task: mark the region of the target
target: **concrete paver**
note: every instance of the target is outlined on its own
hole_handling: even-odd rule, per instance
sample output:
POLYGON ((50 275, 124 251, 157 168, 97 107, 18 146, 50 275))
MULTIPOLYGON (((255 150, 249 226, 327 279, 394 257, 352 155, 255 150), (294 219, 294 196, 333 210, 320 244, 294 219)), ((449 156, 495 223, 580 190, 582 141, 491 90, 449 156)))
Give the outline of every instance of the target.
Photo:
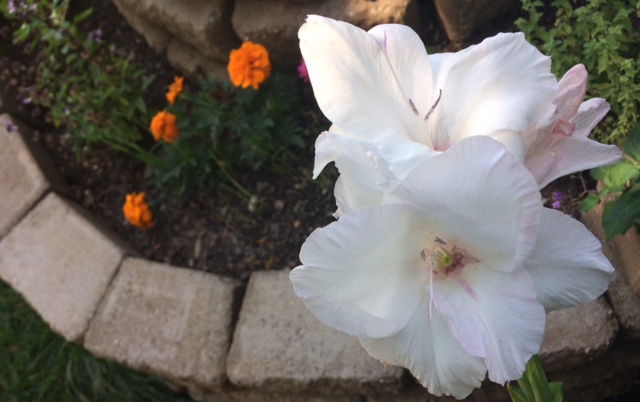
POLYGON ((95 310, 125 253, 125 249, 95 222, 78 206, 54 193, 50 193, 0 241, 0 276, 14 288, 21 293, 51 327, 70 341, 76 341, 82 336, 95 310))
POLYGON ((548 313, 544 340, 539 355, 545 370, 549 372, 562 370, 566 371, 571 367, 579 365, 603 356, 613 343, 618 332, 618 323, 614 313, 603 296, 593 302, 575 307, 548 313))
POLYGON ((241 282, 208 273, 174 267, 137 258, 126 258, 89 328, 84 339, 84 346, 94 354, 121 362, 133 368, 165 376, 175 382, 193 382, 207 388, 220 388, 226 380, 226 358, 232 333, 233 310, 237 305, 241 282))
POLYGON ((366 353, 356 337, 349 336, 325 325, 313 316, 295 294, 288 276, 290 271, 286 269, 278 272, 255 272, 251 276, 228 358, 228 374, 232 383, 239 386, 253 387, 262 390, 297 392, 304 390, 318 390, 324 392, 339 390, 356 393, 368 389, 395 389, 399 387, 404 370, 397 367, 386 367, 366 353))
POLYGON ((37 146, 29 141, 28 134, 22 124, 16 125, 9 115, 3 113, 0 117, 0 210, 0 237, 7 233, 18 221, 52 186, 61 187, 62 182, 49 160, 45 157, 34 158, 33 153, 37 146))

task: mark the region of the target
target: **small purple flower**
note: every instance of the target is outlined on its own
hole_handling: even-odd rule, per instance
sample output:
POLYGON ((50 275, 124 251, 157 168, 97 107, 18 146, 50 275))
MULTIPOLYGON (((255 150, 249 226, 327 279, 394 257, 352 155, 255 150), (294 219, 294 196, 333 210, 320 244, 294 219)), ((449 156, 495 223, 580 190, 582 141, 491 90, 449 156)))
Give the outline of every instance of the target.
POLYGON ((556 209, 557 210, 561 209, 563 196, 563 193, 558 191, 559 192, 553 192, 552 194, 552 198, 554 201, 552 204, 552 208, 556 209))
POLYGON ((102 41, 102 32, 100 28, 97 28, 89 33, 89 37, 93 42, 97 43, 101 43, 102 41))
POLYGON ((8 7, 9 14, 15 14, 17 10, 16 3, 15 5, 14 0, 9 0, 8 7))
POLYGON ((17 127, 11 120, 7 121, 5 125, 8 132, 12 132, 17 129, 17 127))

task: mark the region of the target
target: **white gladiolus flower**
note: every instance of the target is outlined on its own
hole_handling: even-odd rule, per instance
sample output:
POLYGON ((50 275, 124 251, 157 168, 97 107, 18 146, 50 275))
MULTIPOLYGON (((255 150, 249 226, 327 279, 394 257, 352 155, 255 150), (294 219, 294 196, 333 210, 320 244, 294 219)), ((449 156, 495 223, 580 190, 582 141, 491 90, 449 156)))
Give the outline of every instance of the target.
MULTIPOLYGON (((528 359, 540 349, 545 325, 545 310, 568 307, 593 300, 605 291, 614 270, 602 254, 600 242, 580 223, 557 211, 542 207, 537 183, 527 168, 502 144, 484 135, 458 141, 409 169, 402 180, 391 179, 383 192, 367 179, 352 192, 354 199, 373 200, 343 215, 335 222, 312 233, 303 246, 300 257, 303 265, 294 269, 290 275, 296 293, 322 322, 344 332, 358 337, 369 354, 382 361, 407 367, 431 393, 465 398, 488 375, 491 380, 502 384, 521 377, 528 359)), ((353 153, 365 159, 352 159, 344 167, 365 170, 356 162, 369 163, 366 153, 353 153)))
POLYGON ((335 161, 351 142, 364 142, 367 149, 378 148, 378 155, 388 163, 394 176, 401 179, 413 166, 415 160, 423 160, 435 151, 443 151, 459 140, 476 135, 489 136, 501 142, 534 173, 540 188, 553 179, 566 174, 615 162, 622 156, 617 147, 600 144, 587 138, 593 127, 608 112, 608 105, 602 98, 581 103, 586 85, 586 72, 578 66, 570 71, 559 84, 550 70, 550 59, 527 42, 522 33, 502 33, 459 52, 428 55, 423 44, 415 32, 406 26, 390 24, 377 26, 367 32, 349 24, 317 16, 310 16, 299 32, 300 46, 318 104, 333 126, 316 141, 315 177, 330 161, 335 161))

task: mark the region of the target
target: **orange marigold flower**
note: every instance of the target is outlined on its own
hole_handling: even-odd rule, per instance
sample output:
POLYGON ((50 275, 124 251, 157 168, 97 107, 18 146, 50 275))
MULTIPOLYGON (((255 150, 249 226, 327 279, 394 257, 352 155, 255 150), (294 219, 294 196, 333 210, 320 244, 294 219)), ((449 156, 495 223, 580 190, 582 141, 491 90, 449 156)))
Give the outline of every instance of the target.
POLYGON ((179 94, 183 92, 183 87, 184 77, 180 77, 176 76, 173 83, 168 87, 168 91, 166 95, 167 102, 172 105, 174 104, 179 94))
POLYGON ((250 86, 257 91, 260 84, 264 82, 269 76, 271 72, 271 65, 268 52, 264 46, 247 41, 238 49, 232 50, 230 54, 230 60, 227 69, 232 83, 236 86, 240 86, 244 89, 250 86))
POLYGON ((152 215, 147 204, 144 200, 145 195, 144 191, 139 193, 131 193, 126 196, 126 201, 123 207, 123 211, 124 215, 129 222, 131 224, 142 229, 146 229, 154 227, 152 219, 152 215))
POLYGON ((156 141, 162 140, 168 143, 174 143, 178 136, 179 132, 178 128, 176 124, 177 116, 164 110, 157 113, 153 118, 150 125, 150 129, 156 141))

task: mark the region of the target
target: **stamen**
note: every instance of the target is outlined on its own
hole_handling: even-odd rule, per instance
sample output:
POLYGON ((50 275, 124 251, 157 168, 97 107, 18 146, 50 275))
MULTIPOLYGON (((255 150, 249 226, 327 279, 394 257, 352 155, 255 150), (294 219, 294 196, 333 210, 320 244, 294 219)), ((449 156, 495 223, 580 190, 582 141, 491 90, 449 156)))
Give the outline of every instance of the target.
POLYGON ((412 99, 409 98, 409 103, 413 111, 416 115, 419 115, 419 113, 412 100, 412 99))
POLYGON ((439 95, 435 102, 432 106, 431 108, 426 115, 424 119, 424 121, 426 121, 434 111, 441 99, 442 95, 442 91, 440 88, 439 93, 439 95))

